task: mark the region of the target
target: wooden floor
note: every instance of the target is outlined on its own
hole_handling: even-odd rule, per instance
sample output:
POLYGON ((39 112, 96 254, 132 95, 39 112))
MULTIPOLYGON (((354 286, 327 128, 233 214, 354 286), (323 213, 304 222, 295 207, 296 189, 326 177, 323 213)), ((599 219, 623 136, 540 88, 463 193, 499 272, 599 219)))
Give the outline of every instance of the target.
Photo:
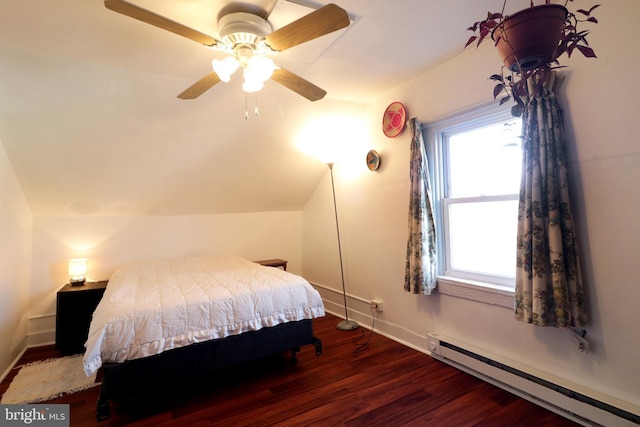
MULTIPOLYGON (((315 335, 323 341, 323 354, 316 357, 312 345, 302 349, 297 364, 292 364, 287 354, 198 380, 198 384, 186 384, 130 402, 112 403, 111 420, 95 422, 95 408, 99 387, 56 399, 49 402, 70 404, 71 426, 117 426, 124 425, 147 426, 270 426, 275 425, 298 426, 501 426, 552 427, 573 426, 577 424, 425 355, 374 333, 365 351, 353 352, 357 347, 352 341, 365 333, 364 339, 369 335, 369 330, 339 331, 335 327, 340 319, 327 314, 324 318, 314 320, 315 335)), ((19 364, 58 356, 52 346, 27 350, 19 364)), ((0 394, 4 393, 18 369, 14 369, 0 386, 0 394)))

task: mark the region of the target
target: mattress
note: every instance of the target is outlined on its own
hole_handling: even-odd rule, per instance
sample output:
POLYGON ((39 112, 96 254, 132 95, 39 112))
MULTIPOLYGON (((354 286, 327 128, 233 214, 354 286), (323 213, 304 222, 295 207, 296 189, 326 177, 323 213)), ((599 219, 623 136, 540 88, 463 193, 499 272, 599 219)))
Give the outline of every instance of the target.
POLYGON ((321 295, 302 277, 276 268, 262 266, 237 256, 225 255, 221 256, 201 256, 159 261, 147 261, 121 267, 111 277, 102 299, 93 315, 83 360, 85 373, 90 376, 106 362, 120 363, 129 360, 155 355, 167 350, 213 339, 218 339, 284 323, 325 316, 321 295))

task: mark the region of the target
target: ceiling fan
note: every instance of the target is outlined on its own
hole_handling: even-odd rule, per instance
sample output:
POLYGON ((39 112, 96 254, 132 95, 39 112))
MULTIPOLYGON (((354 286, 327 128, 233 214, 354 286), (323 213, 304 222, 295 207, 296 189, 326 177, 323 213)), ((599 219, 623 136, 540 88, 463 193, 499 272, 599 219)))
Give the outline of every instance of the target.
POLYGON ((228 81, 237 68, 242 68, 244 77, 243 91, 248 92, 258 92, 266 80, 271 79, 311 101, 321 100, 327 92, 286 69, 276 66, 268 55, 282 51, 349 26, 350 22, 347 12, 335 4, 328 4, 275 31, 266 19, 253 13, 245 12, 234 12, 226 14, 219 19, 220 40, 123 0, 104 0, 105 6, 109 9, 122 14, 195 41, 208 47, 228 53, 228 57, 222 60, 214 59, 212 63, 214 70, 178 95, 179 99, 194 99, 221 81, 228 81))

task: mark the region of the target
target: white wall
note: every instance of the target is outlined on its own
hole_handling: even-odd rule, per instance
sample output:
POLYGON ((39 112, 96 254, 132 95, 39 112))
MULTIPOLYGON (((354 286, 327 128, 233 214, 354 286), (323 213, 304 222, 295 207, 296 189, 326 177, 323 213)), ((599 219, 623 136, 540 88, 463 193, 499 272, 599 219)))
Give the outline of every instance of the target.
MULTIPOLYGON (((640 3, 636 0, 607 1, 598 11, 599 24, 593 27, 590 42, 599 59, 571 58, 562 98, 566 121, 575 215, 591 319, 586 335, 592 346, 590 354, 581 353, 573 343, 567 331, 532 326, 515 321, 511 310, 444 295, 418 296, 404 292, 403 283, 407 231, 409 131, 392 140, 383 136, 380 126, 383 109, 392 101, 402 101, 410 115, 428 123, 491 101, 492 84, 486 78, 498 70, 498 58, 490 43, 478 50, 469 50, 390 94, 373 105, 366 116, 373 134, 368 147, 378 149, 382 158, 382 167, 377 173, 364 170, 365 152, 361 153, 361 166, 355 170, 336 167, 336 188, 339 205, 347 288, 355 319, 371 324, 367 301, 375 298, 384 301, 384 310, 375 328, 426 352, 426 333, 439 332, 640 407, 640 335, 637 328, 640 323, 640 271, 637 267, 640 237, 640 139, 636 128, 640 110, 640 85, 637 78, 640 56, 635 38, 627 30, 635 27, 634 17, 640 16, 640 3)), ((303 244, 303 273, 310 280, 330 289, 340 290, 337 253, 330 249, 336 246, 330 194, 330 181, 326 178, 304 209, 303 244)), ((329 309, 342 313, 340 293, 323 290, 329 309)))
POLYGON ((5 151, 4 146, 0 140, 0 294, 0 378, 2 378, 14 360, 25 347, 27 331, 27 306, 29 287, 31 256, 32 216, 30 210, 5 151))
POLYGON ((232 253, 254 260, 280 258, 288 260, 288 270, 298 274, 301 269, 301 242, 302 212, 264 212, 263 213, 132 217, 36 217, 33 222, 34 248, 29 327, 29 345, 36 345, 54 341, 55 325, 55 294, 69 279, 67 271, 68 260, 75 257, 85 257, 89 259, 88 280, 107 280, 117 267, 125 263, 143 259, 166 258, 202 254, 232 253))

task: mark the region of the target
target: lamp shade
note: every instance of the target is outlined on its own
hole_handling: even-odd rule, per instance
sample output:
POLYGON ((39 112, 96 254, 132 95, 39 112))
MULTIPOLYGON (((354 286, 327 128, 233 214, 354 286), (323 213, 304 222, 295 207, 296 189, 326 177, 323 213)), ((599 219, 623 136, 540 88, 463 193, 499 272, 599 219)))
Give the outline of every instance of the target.
POLYGON ((271 78, 275 68, 272 59, 260 56, 254 56, 249 58, 243 72, 244 82, 242 87, 245 92, 251 93, 260 91, 264 86, 264 82, 270 78, 271 78))
POLYGON ((245 69, 249 71, 254 77, 253 78, 260 81, 264 82, 271 78, 275 69, 275 65, 271 59, 263 56, 254 56, 248 59, 247 65, 245 69))
POLYGON ((214 59, 212 62, 212 67, 222 82, 229 82, 232 74, 237 70, 240 65, 238 61, 235 57, 228 57, 223 60, 214 59))
POLYGON ((72 283, 83 282, 85 281, 85 276, 87 273, 87 269, 88 261, 85 257, 81 259, 73 259, 69 260, 68 268, 68 272, 72 283))

